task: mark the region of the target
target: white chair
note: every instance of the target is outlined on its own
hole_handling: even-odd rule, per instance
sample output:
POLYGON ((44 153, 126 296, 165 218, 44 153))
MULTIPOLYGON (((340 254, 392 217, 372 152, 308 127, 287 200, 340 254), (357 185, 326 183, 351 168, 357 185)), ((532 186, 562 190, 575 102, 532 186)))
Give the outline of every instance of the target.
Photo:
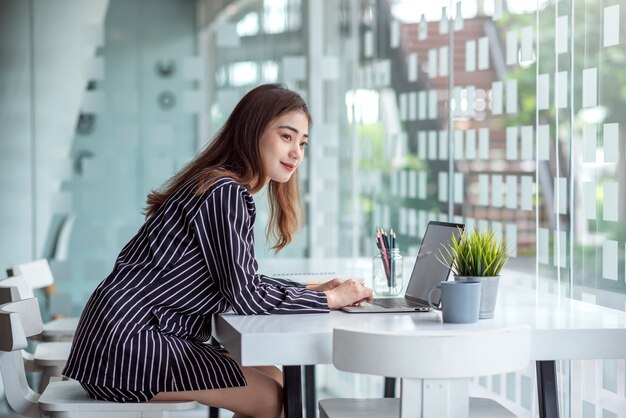
MULTIPOLYGON (((61 376, 62 371, 67 361, 71 347, 71 342, 38 342, 33 353, 23 350, 22 351, 26 372, 41 372, 41 376, 39 382, 39 390, 43 392, 52 377, 61 376)), ((0 305, 11 302, 15 302, 23 299, 23 295, 27 294, 27 286, 20 276, 15 276, 8 279, 0 280, 0 305)))
POLYGON ((0 306, 0 370, 5 386, 5 394, 10 407, 23 416, 34 418, 46 417, 55 418, 143 417, 148 418, 165 417, 169 411, 176 411, 195 408, 196 402, 160 402, 152 401, 141 403, 117 403, 92 400, 77 381, 52 381, 41 395, 34 392, 27 384, 21 352, 27 345, 26 338, 39 333, 44 329, 36 299, 32 298, 6 304, 0 306))
MULTIPOLYGON (((54 278, 49 264, 47 259, 40 259, 33 261, 16 265, 8 269, 10 272, 11 276, 21 276, 27 287, 21 297, 23 299, 31 297, 35 297, 34 292, 35 289, 45 288, 54 284, 54 278)), ((71 341, 75 333, 78 322, 78 318, 63 318, 50 321, 45 324, 41 337, 45 341, 71 341)))
POLYGON ((507 409, 491 399, 469 398, 470 377, 512 372, 525 368, 530 360, 530 330, 527 326, 497 330, 471 332, 460 329, 456 332, 433 331, 405 333, 374 332, 343 329, 335 329, 333 333, 333 363, 338 369, 350 372, 401 378, 401 399, 328 399, 319 401, 320 418, 358 417, 363 418, 409 417, 458 418, 470 417, 483 418, 499 418, 516 416, 507 409))

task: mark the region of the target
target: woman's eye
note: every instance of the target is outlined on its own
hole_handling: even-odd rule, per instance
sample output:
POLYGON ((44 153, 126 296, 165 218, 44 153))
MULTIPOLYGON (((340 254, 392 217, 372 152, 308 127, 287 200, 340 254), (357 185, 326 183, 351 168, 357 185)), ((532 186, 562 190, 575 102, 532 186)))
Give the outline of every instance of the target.
POLYGON ((304 148, 308 147, 308 143, 304 142, 300 144, 300 146, 302 149, 306 149, 304 148))
POLYGON ((284 139, 289 142, 291 141, 291 136, 287 134, 283 134, 282 137, 284 139))

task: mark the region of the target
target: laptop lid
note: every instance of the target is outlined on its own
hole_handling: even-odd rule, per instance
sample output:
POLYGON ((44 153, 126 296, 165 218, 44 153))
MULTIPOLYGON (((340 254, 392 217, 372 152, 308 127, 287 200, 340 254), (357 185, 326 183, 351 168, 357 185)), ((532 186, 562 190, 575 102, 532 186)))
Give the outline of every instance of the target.
MULTIPOLYGON (((430 221, 423 237, 413 269, 411 276, 408 282, 405 294, 405 298, 419 304, 428 305, 428 294, 431 288, 437 286, 442 281, 447 280, 451 267, 451 257, 439 255, 440 250, 445 245, 449 245, 452 241, 453 236, 459 239, 464 227, 464 224, 430 221), (443 258, 446 264, 439 261, 439 258, 443 258)), ((433 292, 432 302, 437 307, 440 302, 440 292, 433 292)))

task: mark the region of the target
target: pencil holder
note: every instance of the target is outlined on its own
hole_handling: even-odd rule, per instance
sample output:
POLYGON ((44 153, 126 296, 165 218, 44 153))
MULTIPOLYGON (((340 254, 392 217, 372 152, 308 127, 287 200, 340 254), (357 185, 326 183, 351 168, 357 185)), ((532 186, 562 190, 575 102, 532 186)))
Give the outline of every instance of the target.
POLYGON ((372 260, 373 274, 373 289, 376 295, 383 296, 395 296, 401 293, 403 285, 403 258, 398 249, 394 248, 388 251, 378 251, 372 260))

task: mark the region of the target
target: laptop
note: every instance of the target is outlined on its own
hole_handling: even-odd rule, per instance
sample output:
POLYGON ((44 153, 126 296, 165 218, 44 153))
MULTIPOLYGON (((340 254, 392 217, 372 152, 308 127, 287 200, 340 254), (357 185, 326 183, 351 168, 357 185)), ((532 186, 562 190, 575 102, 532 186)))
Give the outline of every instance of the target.
MULTIPOLYGON (((409 279, 404 297, 382 298, 374 298, 371 303, 364 303, 360 306, 348 306, 340 309, 346 312, 353 313, 413 312, 429 311, 428 300, 428 294, 431 288, 436 286, 442 281, 447 280, 451 266, 451 260, 445 265, 439 261, 437 256, 443 245, 451 244, 453 235, 459 240, 464 224, 430 221, 428 225, 420 246, 410 279, 409 279)), ((435 306, 439 306, 440 300, 440 292, 433 292, 432 302, 435 306)))

